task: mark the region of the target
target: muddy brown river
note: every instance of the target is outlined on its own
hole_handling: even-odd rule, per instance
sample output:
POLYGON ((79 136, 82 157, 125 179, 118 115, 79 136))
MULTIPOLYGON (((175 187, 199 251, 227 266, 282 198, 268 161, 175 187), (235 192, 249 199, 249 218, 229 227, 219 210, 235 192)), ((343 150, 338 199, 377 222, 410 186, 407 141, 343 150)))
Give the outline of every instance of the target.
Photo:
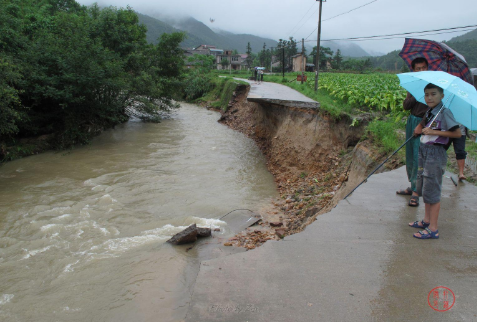
POLYGON ((194 251, 186 252, 184 247, 175 247, 164 242, 171 236, 191 224, 227 230, 227 222, 218 219, 233 209, 242 208, 258 210, 277 195, 273 178, 266 168, 265 159, 252 140, 218 123, 219 114, 193 105, 182 104, 182 108, 174 112, 171 119, 155 125, 132 121, 105 132, 89 145, 64 152, 50 152, 7 163, 0 167, 0 321, 176 321, 184 318, 200 258, 200 252, 194 251))

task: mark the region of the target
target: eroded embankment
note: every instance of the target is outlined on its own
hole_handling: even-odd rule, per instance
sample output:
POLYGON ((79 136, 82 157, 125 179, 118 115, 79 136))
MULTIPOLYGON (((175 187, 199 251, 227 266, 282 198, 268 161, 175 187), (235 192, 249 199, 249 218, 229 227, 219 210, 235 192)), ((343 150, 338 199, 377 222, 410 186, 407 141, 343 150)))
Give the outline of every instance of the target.
MULTIPOLYGON (((281 198, 273 203, 273 207, 262 214, 264 219, 259 227, 253 227, 243 234, 232 238, 228 244, 246 247, 252 249, 269 239, 274 239, 301 231, 309 224, 314 221, 317 215, 327 212, 374 169, 382 157, 367 141, 360 141, 365 133, 366 120, 361 120, 360 126, 351 126, 351 119, 345 117, 338 121, 329 118, 318 110, 296 108, 267 103, 248 102, 246 98, 249 87, 239 86, 227 110, 218 121, 253 138, 266 156, 268 169, 274 175, 281 198)), ((395 168, 398 161, 390 161, 381 170, 395 168)))

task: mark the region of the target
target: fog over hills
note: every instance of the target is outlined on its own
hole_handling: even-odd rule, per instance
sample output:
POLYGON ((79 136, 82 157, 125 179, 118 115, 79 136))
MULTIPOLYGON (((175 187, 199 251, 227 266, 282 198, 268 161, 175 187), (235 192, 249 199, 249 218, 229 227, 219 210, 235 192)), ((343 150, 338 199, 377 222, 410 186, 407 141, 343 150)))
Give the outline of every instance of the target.
MULTIPOLYGON (((236 49, 239 53, 244 53, 248 42, 250 42, 253 53, 258 53, 263 47, 264 42, 267 48, 277 47, 278 41, 249 34, 237 34, 216 28, 212 29, 205 24, 191 17, 184 16, 180 17, 167 16, 156 13, 151 14, 150 16, 138 13, 140 23, 145 24, 148 29, 147 38, 149 42, 157 43, 157 38, 164 32, 168 33, 172 32, 183 31, 187 32, 187 37, 181 45, 186 48, 192 48, 204 44, 215 46, 222 49, 236 49)), ((354 43, 342 43, 329 41, 331 42, 324 42, 320 45, 324 47, 329 47, 335 52, 339 48, 343 56, 354 57, 363 57, 371 55, 354 43)), ((316 43, 308 42, 305 44, 308 54, 316 44, 316 43)), ((301 40, 296 39, 299 52, 301 47, 301 40)))
POLYGON ((253 52, 258 53, 263 47, 264 42, 268 48, 277 46, 278 42, 274 40, 246 34, 236 34, 225 31, 219 30, 214 31, 203 23, 191 17, 173 17, 156 14, 152 17, 138 13, 140 23, 145 24, 148 29, 147 36, 148 42, 157 43, 157 38, 163 33, 177 32, 181 31, 186 32, 187 37, 181 45, 185 48, 191 48, 196 47, 202 44, 211 45, 221 49, 235 49, 239 52, 243 53, 246 51, 247 43, 250 42, 253 52))

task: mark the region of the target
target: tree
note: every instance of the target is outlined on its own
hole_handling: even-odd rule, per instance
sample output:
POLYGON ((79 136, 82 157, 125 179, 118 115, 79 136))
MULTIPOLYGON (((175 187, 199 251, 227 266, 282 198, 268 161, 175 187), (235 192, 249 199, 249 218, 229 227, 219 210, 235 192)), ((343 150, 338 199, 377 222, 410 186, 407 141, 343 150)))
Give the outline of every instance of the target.
POLYGON ((266 45, 265 42, 262 49, 258 54, 258 59, 257 65, 258 65, 265 67, 270 66, 271 62, 271 51, 268 49, 266 49, 266 45))
POLYGON ((247 59, 246 57, 246 60, 247 68, 249 68, 251 67, 253 62, 252 49, 249 41, 246 48, 247 59))
POLYGON ((334 69, 338 69, 339 70, 341 69, 341 65, 343 60, 340 49, 337 49, 337 50, 334 57, 333 56, 333 61, 332 65, 334 69))
POLYGON ((96 5, 89 7, 82 6, 73 0, 44 0, 38 1, 0 0, 0 104, 2 111, 0 118, 0 143, 13 140, 15 136, 30 136, 55 133, 56 147, 65 147, 78 143, 85 143, 96 132, 127 120, 129 111, 133 110, 157 120, 159 110, 168 110, 176 105, 171 100, 181 87, 183 74, 183 52, 179 45, 184 37, 183 33, 164 34, 157 46, 147 44, 145 36, 146 28, 138 23, 138 17, 131 8, 121 9, 110 7, 101 9, 96 5))
POLYGON ((229 65, 230 64, 228 59, 227 58, 223 58, 221 61, 221 66, 222 64, 223 69, 227 69, 227 68, 229 65))
MULTIPOLYGON (((319 68, 323 70, 327 69, 328 62, 332 62, 333 51, 329 48, 320 46, 320 57, 319 68)), ((314 46, 312 51, 311 54, 314 58, 315 63, 316 62, 316 46, 314 46)))
POLYGON ((211 70, 213 69, 214 63, 214 56, 208 55, 195 54, 192 56, 187 58, 187 61, 193 65, 195 69, 199 69, 199 71, 203 73, 207 73, 211 70))

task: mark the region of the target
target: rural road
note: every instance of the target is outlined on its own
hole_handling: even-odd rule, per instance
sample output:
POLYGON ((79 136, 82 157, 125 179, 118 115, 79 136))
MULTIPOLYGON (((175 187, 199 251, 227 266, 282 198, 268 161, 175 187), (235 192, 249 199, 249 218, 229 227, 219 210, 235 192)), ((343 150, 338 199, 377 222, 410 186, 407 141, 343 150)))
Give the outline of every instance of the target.
POLYGON ((244 81, 249 83, 251 87, 247 97, 248 102, 249 101, 260 103, 272 103, 284 106, 304 108, 309 109, 316 109, 320 107, 320 104, 297 91, 287 86, 275 83, 267 82, 262 82, 261 84, 257 84, 253 81, 237 78, 239 80, 244 81))
POLYGON ((477 321, 477 187, 467 182, 454 186, 450 179, 443 178, 442 204, 439 221, 440 240, 418 240, 411 235, 419 229, 409 228, 407 223, 424 218, 424 205, 414 208, 407 206, 407 198, 396 195, 395 190, 408 186, 405 167, 393 171, 374 175, 346 200, 342 200, 331 212, 320 216, 301 233, 286 237, 280 241, 270 241, 254 250, 202 262, 193 293, 186 321, 247 321, 262 322, 276 321, 417 321, 477 321), (444 310, 453 304, 455 299, 455 303, 448 311, 440 312, 434 309, 444 310))

